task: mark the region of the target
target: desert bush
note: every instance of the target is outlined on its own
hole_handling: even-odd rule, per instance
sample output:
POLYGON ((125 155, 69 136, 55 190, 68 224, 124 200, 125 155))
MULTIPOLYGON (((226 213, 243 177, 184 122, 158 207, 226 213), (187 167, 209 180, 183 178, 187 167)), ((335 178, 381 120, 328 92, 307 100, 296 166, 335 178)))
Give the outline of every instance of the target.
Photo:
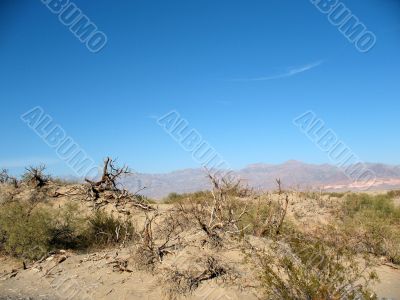
POLYGON ((6 169, 2 169, 0 172, 0 183, 6 183, 8 181, 9 177, 8 170, 6 169))
POLYGON ((186 296, 198 288, 202 282, 215 279, 222 279, 222 281, 233 280, 236 276, 235 272, 231 267, 224 265, 218 258, 211 256, 207 256, 195 262, 196 267, 191 266, 190 270, 178 270, 176 267, 167 271, 164 277, 165 286, 167 287, 166 292, 167 299, 175 299, 180 296, 186 296))
POLYGON ((315 191, 307 190, 305 191, 298 192, 298 195, 307 199, 318 200, 324 195, 326 194, 324 193, 315 191))
POLYGON ((323 194, 328 196, 330 197, 341 198, 345 196, 348 192, 324 192, 323 194))
POLYGON ((0 205, 3 204, 13 201, 16 194, 17 194, 17 190, 15 189, 11 189, 4 187, 0 187, 0 205))
POLYGON ((256 267, 259 271, 261 286, 267 299, 377 299, 368 287, 377 278, 375 273, 369 271, 370 264, 366 261, 362 266, 351 252, 329 247, 321 241, 308 238, 302 235, 287 235, 285 239, 272 243, 270 251, 252 252, 252 257, 256 257, 256 267))
POLYGON ((239 180, 230 179, 226 177, 218 178, 208 173, 208 176, 213 185, 213 191, 201 191, 190 193, 185 193, 181 194, 175 193, 170 193, 167 197, 163 199, 163 203, 170 204, 183 203, 187 201, 198 203, 212 199, 217 192, 221 196, 235 198, 235 197, 240 198, 248 197, 253 191, 248 187, 243 185, 241 181, 239 180))
POLYGON ((77 203, 67 203, 64 207, 54 212, 54 216, 53 223, 51 229, 51 238, 49 242, 52 248, 61 249, 82 249, 88 246, 88 240, 86 235, 85 235, 87 223, 87 218, 83 216, 82 212, 80 211, 77 203))
POLYGON ((157 204, 158 202, 155 200, 143 195, 139 194, 135 194, 135 197, 138 202, 141 203, 153 204, 157 204))
POLYGON ((200 202, 208 200, 212 198, 212 195, 210 191, 198 191, 200 192, 188 193, 181 194, 175 193, 170 193, 167 197, 163 199, 163 203, 168 204, 172 204, 181 203, 187 201, 193 201, 197 203, 200 202))
POLYGON ((15 201, 1 206, 0 219, 1 237, 2 245, 5 252, 13 256, 36 260, 50 251, 58 249, 78 249, 86 247, 86 239, 83 234, 85 231, 85 218, 80 215, 76 205, 68 204, 59 210, 49 208, 44 206, 38 207, 29 202, 15 201))
POLYGON ((342 231, 353 239, 353 244, 358 244, 357 250, 372 253, 381 256, 386 256, 392 263, 400 264, 400 208, 395 206, 390 195, 386 194, 378 195, 374 196, 366 194, 352 194, 347 196, 346 200, 343 205, 342 214, 342 231))
POLYGON ((131 240, 135 237, 133 225, 130 221, 118 219, 102 211, 98 211, 89 217, 84 216, 76 204, 69 203, 62 207, 57 209, 51 208, 43 204, 38 206, 36 202, 24 201, 15 201, 1 205, 0 216, 0 248, 8 254, 17 257, 35 260, 41 257, 51 251, 59 249, 64 249, 81 250, 119 244, 131 240))
POLYGON ((78 178, 70 178, 56 177, 52 177, 51 180, 54 184, 63 185, 71 185, 82 184, 83 180, 82 180, 78 178))
POLYGON ((45 174, 45 172, 46 166, 42 164, 43 165, 35 166, 31 166, 25 169, 26 171, 21 177, 21 181, 30 185, 37 188, 40 188, 46 185, 51 178, 49 175, 45 174))
POLYGON ((215 177, 209 174, 213 187, 212 192, 204 192, 200 194, 195 198, 190 197, 182 201, 175 201, 176 218, 181 220, 189 227, 194 228, 206 235, 206 239, 201 242, 208 243, 213 247, 222 247, 223 236, 241 233, 243 229, 239 227, 241 219, 246 212, 248 205, 244 202, 239 206, 237 200, 237 196, 233 196, 230 192, 241 190, 240 181, 232 182, 225 179, 215 177))
MULTIPOLYGON (((269 200, 267 199, 263 201, 258 198, 257 202, 247 203, 247 210, 245 214, 241 218, 239 227, 243 229, 243 233, 253 235, 260 237, 273 237, 286 228, 287 222, 286 216, 285 203, 269 200)), ((236 210, 242 209, 244 203, 239 201, 238 200, 236 210)))
POLYGON ((174 192, 170 193, 169 192, 168 196, 163 199, 163 203, 168 204, 173 204, 181 201, 186 198, 183 194, 179 194, 174 192))
POLYGON ((37 205, 44 204, 48 203, 48 197, 46 188, 42 188, 44 189, 37 189, 31 190, 27 198, 23 201, 21 199, 21 202, 25 202, 32 211, 37 205))
POLYGON ((373 195, 365 194, 357 194, 353 193, 346 196, 343 207, 343 211, 346 215, 350 216, 354 216, 356 213, 367 210, 372 211, 377 215, 387 218, 396 219, 400 222, 400 208, 396 207, 393 202, 392 197, 388 194, 373 195))
POLYGON ((323 208, 330 209, 332 208, 333 204, 332 198, 342 198, 345 194, 346 193, 328 192, 324 192, 322 190, 318 191, 305 191, 297 192, 295 193, 297 197, 302 198, 309 203, 313 203, 317 204, 319 208, 323 208))
POLYGON ((222 179, 210 176, 213 186, 210 197, 205 198, 200 201, 196 201, 190 198, 184 201, 177 202, 176 209, 180 218, 190 227, 196 227, 208 237, 202 241, 213 247, 222 248, 225 237, 242 237, 246 234, 251 234, 259 237, 274 236, 279 235, 285 226, 285 219, 289 202, 289 194, 281 189, 281 185, 280 180, 277 180, 278 186, 278 197, 274 200, 270 197, 263 199, 259 198, 258 202, 254 202, 254 197, 241 198, 236 192, 230 193, 233 191, 241 191, 247 189, 240 186, 240 181, 232 182, 222 179))
MULTIPOLYGON (((194 235, 200 234, 198 241, 202 248, 206 243, 213 248, 221 248, 225 238, 243 232, 239 227, 240 218, 245 214, 247 205, 244 201, 239 205, 238 201, 234 196, 230 196, 231 186, 225 183, 225 181, 211 177, 214 187, 213 192, 201 192, 181 195, 175 194, 170 194, 166 202, 170 203, 174 203, 174 207, 158 222, 155 221, 160 215, 156 212, 150 214, 146 212, 146 221, 142 230, 139 234, 141 238, 133 254, 134 263, 138 268, 153 272, 159 263, 163 261, 164 256, 175 253, 193 241, 186 240, 182 233, 190 231, 194 235)), ((235 189, 240 189, 237 185, 235 189)))
POLYGON ((2 239, 3 250, 10 255, 31 259, 38 259, 50 250, 50 245, 52 225, 52 215, 50 211, 46 209, 36 210, 32 210, 29 205, 17 202, 13 202, 2 206, 0 213, 0 226, 2 234, 1 241, 2 239))
POLYGON ((240 181, 217 176, 207 173, 212 185, 212 191, 203 191, 192 193, 183 194, 171 193, 162 202, 169 204, 174 204, 175 218, 186 224, 186 226, 193 228, 196 227, 208 236, 210 242, 218 244, 221 240, 220 233, 236 233, 242 230, 238 227, 240 219, 246 211, 246 203, 242 202, 239 206, 238 198, 243 197, 251 191, 247 187, 243 187, 240 181))
POLYGON ((131 174, 129 167, 125 165, 121 167, 117 166, 116 160, 109 157, 107 157, 104 161, 103 171, 101 176, 98 181, 94 181, 87 178, 84 178, 88 188, 88 192, 90 192, 90 196, 96 201, 100 196, 100 194, 106 191, 111 191, 117 194, 121 194, 127 192, 119 188, 120 184, 118 182, 121 177, 125 175, 131 174))
POLYGON ((179 203, 176 207, 177 213, 176 217, 189 228, 194 228, 201 233, 205 234, 206 238, 202 240, 202 243, 207 243, 214 248, 219 248, 223 246, 224 235, 231 234, 240 233, 241 231, 238 220, 242 217, 246 209, 242 207, 242 213, 238 213, 238 210, 233 208, 233 202, 219 202, 219 200, 215 201, 210 199, 206 202, 197 203, 189 201, 183 203, 179 203))
POLYGON ((400 264, 400 226, 392 223, 392 221, 387 220, 375 212, 370 210, 364 210, 366 211, 359 212, 354 216, 344 219, 342 227, 343 232, 348 236, 351 237, 351 244, 356 245, 355 250, 361 252, 367 252, 379 256, 386 256, 392 263, 400 264))
POLYGON ((400 190, 394 190, 387 192, 387 196, 391 198, 400 197, 400 190))
POLYGON ((103 171, 101 176, 96 180, 85 178, 85 184, 81 187, 83 188, 80 192, 85 196, 87 200, 93 201, 94 209, 98 209, 108 204, 110 199, 116 202, 115 208, 116 207, 118 212, 129 215, 131 213, 125 208, 128 204, 144 211, 152 211, 156 209, 151 206, 147 198, 138 194, 138 193, 145 188, 142 188, 134 194, 123 188, 121 182, 120 182, 123 177, 131 173, 129 167, 125 165, 121 167, 116 165, 116 160, 109 157, 107 157, 104 161, 103 171))
POLYGON ((0 172, 0 183, 3 184, 12 184, 16 189, 18 186, 18 180, 14 177, 10 175, 9 176, 9 171, 6 169, 2 169, 0 172))
POLYGON ((86 233, 86 237, 88 245, 93 246, 101 246, 114 245, 122 243, 133 240, 136 236, 134 227, 131 221, 127 219, 122 220, 122 219, 113 216, 101 210, 97 210, 93 215, 89 217, 88 222, 88 227, 86 233))
POLYGON ((153 272, 155 269, 157 262, 161 262, 163 254, 159 250, 155 240, 154 233, 153 224, 155 220, 159 215, 157 214, 150 216, 146 213, 146 220, 142 230, 139 234, 140 238, 138 245, 133 254, 133 259, 136 266, 139 270, 143 270, 153 272))
POLYGON ((142 229, 138 235, 140 238, 133 253, 133 259, 138 269, 152 272, 156 269, 157 265, 162 262, 165 256, 175 253, 173 252, 184 247, 185 242, 181 239, 180 234, 185 230, 176 215, 171 214, 165 217, 160 224, 156 224, 156 220, 159 216, 158 212, 151 215, 146 213, 146 220, 142 229))

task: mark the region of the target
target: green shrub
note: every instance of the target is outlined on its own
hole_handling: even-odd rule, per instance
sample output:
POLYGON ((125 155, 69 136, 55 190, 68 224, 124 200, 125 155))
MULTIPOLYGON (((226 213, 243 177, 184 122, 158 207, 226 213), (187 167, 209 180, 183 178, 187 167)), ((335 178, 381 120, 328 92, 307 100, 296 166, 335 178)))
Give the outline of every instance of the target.
POLYGON ((365 268, 369 269, 369 264, 361 265, 356 260, 354 255, 349 252, 343 251, 339 249, 333 249, 324 244, 323 242, 299 235, 287 235, 285 240, 274 242, 269 253, 263 253, 258 256, 258 266, 260 268, 260 280, 267 299, 377 299, 369 288, 370 283, 377 279, 375 272, 365 272, 365 268))
POLYGON ((53 218, 50 211, 45 209, 37 210, 32 210, 30 206, 16 202, 12 202, 3 206, 0 212, 0 222, 2 246, 7 253, 14 256, 32 259, 36 259, 47 253, 50 249, 50 244, 53 218))
POLYGON ((347 196, 343 205, 342 230, 350 237, 354 240, 354 244, 358 245, 356 250, 376 254, 374 255, 385 256, 393 263, 400 264, 400 208, 395 206, 393 202, 392 197, 386 194, 372 196, 367 194, 352 194, 347 196))
POLYGON ((61 249, 82 249, 86 247, 88 243, 85 235, 87 224, 87 218, 83 216, 83 215, 76 203, 68 203, 63 207, 53 214, 55 215, 51 230, 51 237, 50 244, 52 248, 61 249))
POLYGON ((337 198, 341 198, 347 194, 349 192, 327 192, 323 193, 323 194, 328 196, 337 198))
POLYGON ((200 192, 188 193, 181 194, 175 193, 170 193, 167 197, 163 199, 163 203, 168 204, 172 204, 181 203, 187 201, 200 202, 209 200, 213 197, 211 192, 209 191, 198 191, 200 192))
POLYGON ((273 238, 280 233, 284 232, 290 224, 285 212, 284 204, 273 201, 257 202, 237 200, 232 202, 234 204, 232 208, 236 216, 240 216, 246 206, 246 213, 241 218, 239 222, 239 228, 244 230, 244 234, 247 234, 262 237, 268 237, 273 238))
POLYGON ((400 197, 400 190, 393 190, 388 192, 387 191, 387 196, 391 198, 393 198, 400 197))
POLYGON ((388 217, 400 221, 400 208, 396 207, 393 202, 392 197, 388 196, 388 194, 373 195, 365 194, 350 194, 346 196, 343 208, 344 213, 349 216, 353 216, 357 213, 361 211, 370 210, 384 218, 388 217))
POLYGON ((88 242, 91 246, 101 246, 114 245, 126 241, 132 240, 136 237, 134 228, 132 222, 128 220, 122 220, 104 212, 99 210, 95 213, 89 219, 89 226, 86 233, 86 237, 88 242))
MULTIPOLYGON (((259 236, 268 236, 272 228, 269 223, 270 218, 272 221, 272 216, 274 208, 270 205, 262 203, 247 203, 247 213, 243 215, 242 219, 240 221, 240 227, 244 229, 244 233, 259 236)), ((244 203, 237 203, 235 210, 238 212, 235 214, 240 214, 240 210, 242 210, 244 206, 244 203)))
POLYGON ((140 203, 153 204, 158 204, 158 202, 156 200, 149 198, 146 196, 138 194, 135 195, 136 200, 140 203))
POLYGON ((79 210, 77 205, 70 203, 59 209, 54 209, 48 208, 43 205, 39 206, 28 201, 26 202, 12 202, 1 206, 0 215, 0 249, 7 254, 17 257, 35 260, 40 258, 44 255, 53 250, 62 249, 83 250, 93 247, 98 247, 117 244, 132 240, 135 236, 134 228, 130 221, 124 221, 114 217, 102 211, 98 211, 90 217, 85 217, 79 210))

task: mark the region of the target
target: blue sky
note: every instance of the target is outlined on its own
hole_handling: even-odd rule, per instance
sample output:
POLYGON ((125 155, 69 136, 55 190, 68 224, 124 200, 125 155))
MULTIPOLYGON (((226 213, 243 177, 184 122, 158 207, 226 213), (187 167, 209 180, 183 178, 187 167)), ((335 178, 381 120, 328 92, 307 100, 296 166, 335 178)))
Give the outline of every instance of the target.
POLYGON ((162 172, 198 166, 188 153, 157 125, 155 118, 175 109, 236 169, 255 162, 278 163, 291 159, 315 163, 329 162, 329 158, 292 124, 293 118, 311 109, 365 161, 400 164, 399 114, 400 108, 400 2, 393 0, 348 0, 343 2, 377 37, 377 45, 367 53, 360 53, 308 0, 168 1, 73 1, 108 36, 108 43, 102 51, 93 55, 39 0, 9 1, 0 3, 0 89, 2 129, 0 133, 0 164, 18 174, 24 165, 45 162, 52 173, 59 174, 73 174, 70 168, 20 119, 20 115, 35 106, 41 106, 92 157, 99 162, 108 154, 142 172, 162 172))

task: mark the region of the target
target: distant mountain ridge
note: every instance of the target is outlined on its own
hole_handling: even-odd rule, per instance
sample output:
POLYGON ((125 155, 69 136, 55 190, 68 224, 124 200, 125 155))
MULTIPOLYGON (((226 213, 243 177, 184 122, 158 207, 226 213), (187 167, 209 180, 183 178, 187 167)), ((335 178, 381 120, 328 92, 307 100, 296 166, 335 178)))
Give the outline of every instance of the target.
MULTIPOLYGON (((234 171, 235 175, 243 180, 243 182, 256 189, 263 190, 270 190, 275 188, 275 179, 280 178, 286 187, 296 188, 302 190, 307 189, 344 190, 357 190, 361 187, 353 186, 351 180, 336 166, 328 164, 310 164, 294 160, 290 160, 281 164, 270 164, 258 163, 249 165, 242 169, 234 171)), ((136 173, 128 176, 121 181, 124 187, 134 192, 145 186, 147 188, 140 193, 156 199, 160 199, 172 192, 181 193, 186 193, 210 189, 210 184, 203 169, 199 168, 197 169, 184 169, 162 174, 154 174, 136 173)), ((376 174, 377 180, 370 190, 389 189, 393 189, 400 188, 400 165, 389 165, 377 163, 365 163, 366 167, 371 170, 376 174)))

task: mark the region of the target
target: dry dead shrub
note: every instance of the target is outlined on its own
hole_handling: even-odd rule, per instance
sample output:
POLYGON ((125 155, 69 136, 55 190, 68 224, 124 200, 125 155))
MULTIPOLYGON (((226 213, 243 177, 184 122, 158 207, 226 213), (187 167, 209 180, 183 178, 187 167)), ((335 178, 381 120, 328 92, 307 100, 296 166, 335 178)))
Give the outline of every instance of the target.
POLYGON ((209 207, 213 204, 205 202, 197 204, 195 203, 187 202, 184 204, 180 203, 177 208, 178 213, 177 215, 178 219, 185 220, 186 226, 189 228, 195 228, 203 233, 205 233, 207 238, 201 243, 209 243, 213 247, 222 247, 222 223, 216 223, 212 213, 213 209, 209 207))
MULTIPOLYGON (((151 200, 139 194, 144 188, 142 188, 136 192, 132 193, 125 189, 123 187, 120 182, 125 176, 132 173, 126 165, 120 167, 116 164, 116 160, 109 157, 107 157, 104 161, 103 171, 101 177, 97 180, 85 178, 85 184, 77 184, 70 186, 62 191, 58 190, 53 191, 52 197, 67 196, 65 197, 76 196, 84 197, 84 200, 90 202, 90 206, 96 211, 110 204, 114 206, 117 211, 121 214, 130 215, 132 208, 139 209, 145 211, 152 211, 157 210, 150 204, 154 204, 151 200)), ((51 181, 52 183, 60 185, 58 182, 51 181)))
POLYGON ((221 248, 223 244, 224 236, 239 234, 244 230, 240 226, 240 221, 247 212, 247 203, 242 201, 242 205, 238 205, 237 195, 245 193, 240 192, 248 189, 242 189, 239 181, 231 181, 224 178, 218 178, 210 174, 208 174, 213 186, 211 193, 212 197, 206 198, 201 201, 196 201, 189 199, 183 202, 178 202, 175 207, 176 215, 178 219, 185 220, 188 227, 195 228, 205 234, 208 238, 203 242, 209 243, 211 247, 221 248))
POLYGON ((230 267, 220 262, 218 258, 211 256, 206 257, 194 262, 193 263, 190 270, 180 270, 176 267, 165 271, 164 278, 164 283, 166 287, 165 294, 170 299, 175 299, 179 296, 185 296, 191 293, 197 289, 201 283, 207 281, 215 279, 220 279, 224 282, 228 281, 232 281, 236 279, 236 272, 230 267))
POLYGON ((27 168, 26 167, 26 171, 22 176, 22 182, 24 182, 33 187, 37 188, 41 188, 46 185, 49 181, 50 180, 50 176, 46 174, 45 173, 46 166, 43 164, 40 165, 35 167, 36 166, 31 166, 27 168))
POLYGON ((282 190, 281 181, 277 179, 278 189, 278 195, 277 199, 268 198, 262 201, 258 197, 258 202, 254 203, 253 198, 242 199, 237 196, 248 192, 247 188, 242 188, 239 181, 230 181, 224 178, 218 178, 209 174, 213 187, 211 193, 212 197, 207 198, 202 201, 193 201, 189 199, 179 202, 175 205, 178 218, 186 221, 188 227, 195 228, 204 233, 207 238, 203 241, 208 244, 213 248, 222 248, 225 237, 242 237, 246 234, 251 234, 259 237, 264 236, 276 236, 280 234, 282 230, 287 212, 289 201, 289 193, 282 190))
POLYGON ((134 252, 133 257, 136 267, 139 269, 153 272, 158 264, 162 262, 165 256, 171 254, 175 251, 183 248, 186 245, 179 235, 184 231, 183 225, 179 223, 179 221, 171 215, 168 215, 161 224, 156 224, 156 219, 161 216, 157 213, 151 214, 153 215, 146 214, 146 220, 143 229, 139 234, 140 238, 136 249, 134 252))
POLYGON ((134 259, 138 268, 154 271, 157 265, 162 262, 164 256, 174 253, 191 243, 197 243, 197 246, 203 246, 206 242, 213 248, 218 248, 222 247, 225 237, 237 234, 242 231, 239 227, 239 222, 242 217, 246 213, 247 205, 242 206, 240 211, 234 197, 229 194, 240 189, 239 183, 232 184, 224 179, 218 179, 210 175, 214 188, 210 197, 206 198, 201 201, 189 200, 177 202, 172 210, 161 218, 157 212, 152 214, 146 214, 146 219, 139 244, 134 254, 134 259), (183 234, 190 232, 191 237, 196 236, 196 240, 192 241, 183 234), (207 238, 201 240, 198 233, 207 238))
POLYGON ((0 184, 10 184, 15 187, 13 188, 18 188, 18 180, 14 177, 10 175, 9 176, 9 171, 6 169, 2 169, 0 172, 0 184))
POLYGON ((103 171, 100 179, 96 181, 87 179, 82 192, 86 195, 86 199, 94 203, 94 208, 97 209, 108 204, 111 200, 115 205, 116 209, 121 213, 129 214, 130 212, 126 208, 127 204, 145 211, 150 211, 154 210, 147 199, 137 194, 140 190, 133 194, 120 186, 119 181, 126 175, 131 174, 129 167, 124 165, 125 166, 120 167, 116 165, 116 160, 109 157, 107 157, 104 161, 103 171))
POLYGON ((0 172, 0 183, 7 183, 9 177, 8 170, 6 169, 2 169, 0 172))

